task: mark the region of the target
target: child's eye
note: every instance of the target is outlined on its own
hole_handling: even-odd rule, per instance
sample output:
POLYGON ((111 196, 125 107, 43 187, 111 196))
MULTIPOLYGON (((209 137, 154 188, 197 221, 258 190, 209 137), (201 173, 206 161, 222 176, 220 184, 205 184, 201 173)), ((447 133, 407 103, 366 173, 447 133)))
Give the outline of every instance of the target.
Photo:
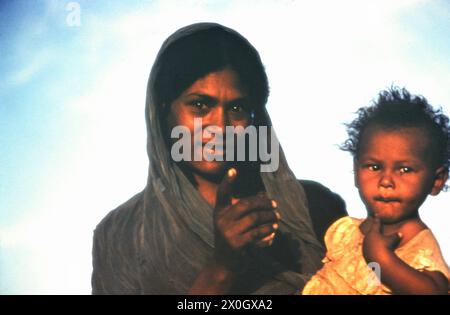
POLYGON ((370 171, 376 171, 380 170, 380 166, 376 164, 370 164, 366 166, 370 171))
POLYGON ((401 167, 400 169, 400 173, 403 174, 412 172, 414 170, 410 167, 401 167))

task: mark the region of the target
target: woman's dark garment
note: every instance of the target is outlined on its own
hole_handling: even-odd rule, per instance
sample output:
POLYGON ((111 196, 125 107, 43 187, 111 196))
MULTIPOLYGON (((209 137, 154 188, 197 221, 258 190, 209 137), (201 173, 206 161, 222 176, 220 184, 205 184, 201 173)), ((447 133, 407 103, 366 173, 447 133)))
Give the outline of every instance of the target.
MULTIPOLYGON (((94 246, 94 273, 92 278, 93 294, 182 294, 187 292, 176 286, 177 280, 166 273, 162 274, 157 268, 150 269, 153 274, 145 274, 143 266, 146 262, 146 255, 152 256, 152 252, 140 252, 141 245, 139 237, 142 233, 143 217, 139 205, 142 201, 142 193, 139 193, 125 204, 110 213, 98 226, 95 233, 94 246), (164 283, 162 286, 157 283, 164 283)), ((344 201, 338 195, 333 193, 326 187, 316 182, 301 180, 302 184, 306 193, 314 229, 318 237, 322 241, 327 228, 337 219, 347 215, 344 201)), ((295 245, 286 250, 277 239, 272 246, 277 247, 279 252, 276 258, 282 261, 287 268, 292 268, 297 272, 302 272, 298 269, 298 256, 295 245)), ((283 294, 290 294, 302 288, 282 281, 271 280, 275 282, 270 291, 255 291, 255 293, 283 294)), ((257 269, 248 279, 243 279, 241 283, 253 282, 246 287, 248 289, 258 284, 259 273, 257 269)), ((242 288, 233 293, 252 293, 242 288)), ((193 280, 195 275, 184 274, 183 277, 193 280)), ((168 261, 167 263, 176 265, 177 261, 168 261)))

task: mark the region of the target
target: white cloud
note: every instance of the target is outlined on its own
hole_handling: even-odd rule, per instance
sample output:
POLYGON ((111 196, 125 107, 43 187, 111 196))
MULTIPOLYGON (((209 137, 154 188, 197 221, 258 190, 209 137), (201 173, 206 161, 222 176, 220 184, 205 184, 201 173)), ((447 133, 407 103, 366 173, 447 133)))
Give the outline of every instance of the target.
POLYGON ((38 52, 32 57, 30 61, 27 60, 24 66, 16 70, 17 71, 7 79, 6 84, 10 84, 11 86, 15 86, 24 84, 28 82, 43 69, 47 65, 51 62, 52 55, 50 51, 46 49, 43 49, 38 52))

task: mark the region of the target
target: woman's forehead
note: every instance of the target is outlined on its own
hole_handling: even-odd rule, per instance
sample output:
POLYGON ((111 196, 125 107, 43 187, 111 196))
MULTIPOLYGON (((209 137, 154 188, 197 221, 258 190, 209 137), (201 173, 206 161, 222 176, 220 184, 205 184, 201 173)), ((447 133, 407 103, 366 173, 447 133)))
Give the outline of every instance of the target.
POLYGON ((196 95, 208 95, 214 97, 225 96, 228 98, 237 98, 244 97, 246 93, 242 86, 241 81, 237 72, 230 68, 226 68, 218 71, 211 72, 193 82, 182 94, 183 96, 196 95))

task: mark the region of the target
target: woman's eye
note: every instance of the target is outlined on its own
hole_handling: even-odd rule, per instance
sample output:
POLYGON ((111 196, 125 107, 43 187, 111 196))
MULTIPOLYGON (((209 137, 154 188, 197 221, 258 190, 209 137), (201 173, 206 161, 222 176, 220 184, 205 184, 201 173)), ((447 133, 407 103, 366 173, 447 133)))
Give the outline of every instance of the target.
POLYGON ((230 106, 229 105, 228 110, 232 118, 238 120, 250 119, 251 117, 251 113, 248 107, 244 105, 240 104, 234 104, 230 106))
POLYGON ((401 167, 400 169, 400 173, 403 174, 412 172, 414 170, 410 167, 401 167))
POLYGON ((204 111, 208 109, 208 104, 206 102, 202 101, 194 101, 189 104, 189 105, 193 107, 196 111, 204 111))
POLYGON ((230 109, 231 111, 236 112, 243 112, 245 110, 244 107, 238 104, 235 104, 231 106, 230 109))

